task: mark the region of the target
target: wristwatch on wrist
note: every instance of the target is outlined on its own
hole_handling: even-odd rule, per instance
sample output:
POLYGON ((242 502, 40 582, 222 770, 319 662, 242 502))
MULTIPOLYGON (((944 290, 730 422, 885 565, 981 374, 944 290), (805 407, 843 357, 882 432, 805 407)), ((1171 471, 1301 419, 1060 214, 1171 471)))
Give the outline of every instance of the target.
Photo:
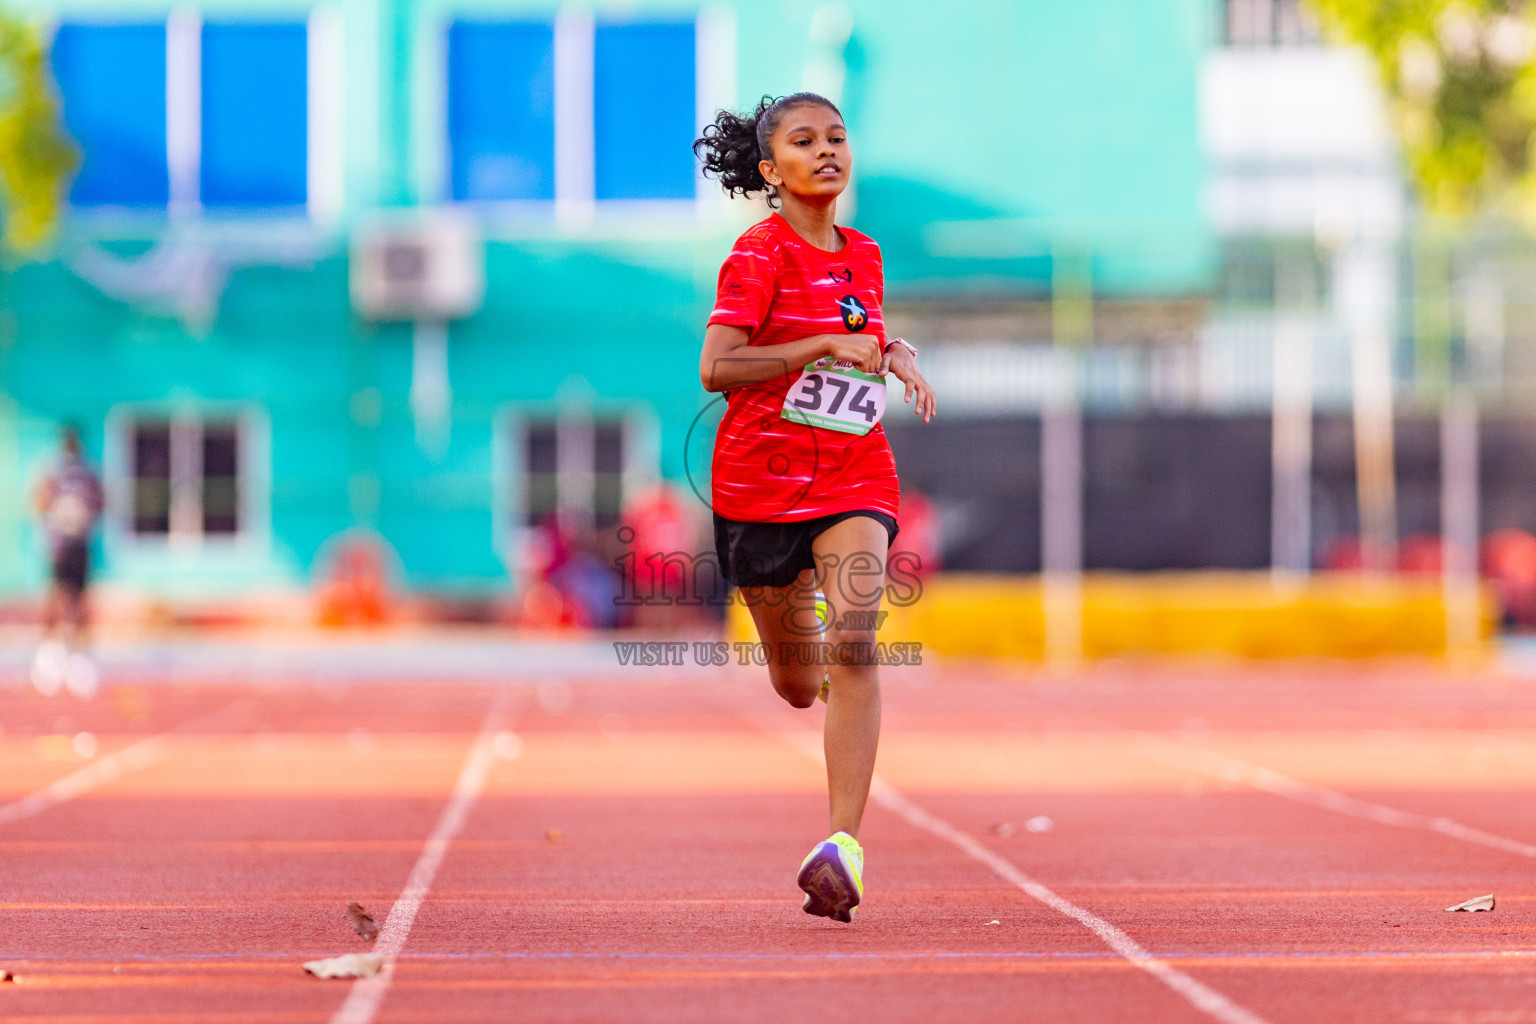
POLYGON ((903 338, 889 338, 887 345, 887 349, 891 345, 898 344, 906 348, 915 360, 917 356, 917 348, 903 338))

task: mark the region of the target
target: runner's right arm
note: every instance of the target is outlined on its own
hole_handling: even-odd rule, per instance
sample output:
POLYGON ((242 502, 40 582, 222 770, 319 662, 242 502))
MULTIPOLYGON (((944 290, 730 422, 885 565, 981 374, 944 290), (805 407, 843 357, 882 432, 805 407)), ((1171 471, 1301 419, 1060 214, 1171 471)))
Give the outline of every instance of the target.
POLYGON ((846 360, 865 372, 874 373, 880 369, 882 358, 878 341, 872 336, 837 334, 823 334, 775 345, 750 346, 750 332, 742 327, 714 322, 706 330, 700 368, 701 383, 708 392, 718 392, 778 378, 802 368, 818 359, 830 356, 840 360, 846 360))

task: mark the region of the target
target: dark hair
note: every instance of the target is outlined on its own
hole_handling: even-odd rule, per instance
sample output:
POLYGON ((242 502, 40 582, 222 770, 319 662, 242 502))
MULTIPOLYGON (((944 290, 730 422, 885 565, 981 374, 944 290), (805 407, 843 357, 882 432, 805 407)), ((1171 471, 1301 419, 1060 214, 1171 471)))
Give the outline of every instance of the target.
POLYGON ((799 92, 778 98, 764 95, 750 115, 740 116, 725 110, 718 111, 714 122, 703 129, 702 136, 693 143, 693 150, 702 163, 704 175, 717 177, 727 195, 765 193, 770 206, 777 206, 777 189, 764 180, 758 166, 760 161, 771 159, 769 140, 780 124, 784 115, 792 108, 809 105, 823 106, 842 116, 835 104, 817 93, 799 92))

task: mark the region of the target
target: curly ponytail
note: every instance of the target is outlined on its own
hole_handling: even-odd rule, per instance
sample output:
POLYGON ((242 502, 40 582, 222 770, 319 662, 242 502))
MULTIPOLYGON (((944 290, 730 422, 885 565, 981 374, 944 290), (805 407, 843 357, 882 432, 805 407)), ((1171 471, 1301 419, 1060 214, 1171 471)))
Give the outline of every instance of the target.
POLYGON ((765 193, 770 207, 778 206, 777 189, 765 182, 758 165, 763 160, 772 158, 769 141, 787 111, 798 106, 815 105, 826 107, 841 116, 836 105, 824 97, 811 92, 800 92, 775 99, 765 94, 749 116, 740 116, 725 110, 718 111, 715 121, 704 128, 701 137, 693 143, 694 154, 702 161, 704 175, 716 177, 727 195, 765 193))

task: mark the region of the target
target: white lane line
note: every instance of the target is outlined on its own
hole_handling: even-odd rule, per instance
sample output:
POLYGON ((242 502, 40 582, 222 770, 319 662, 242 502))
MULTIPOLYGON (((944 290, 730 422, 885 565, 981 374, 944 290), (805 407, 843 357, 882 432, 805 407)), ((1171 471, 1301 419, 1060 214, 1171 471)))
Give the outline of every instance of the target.
MULTIPOLYGON (((1085 927, 1129 963, 1154 977, 1199 1010, 1223 1024, 1265 1024, 1264 1019, 1146 950, 1118 927, 1066 899, 1028 875, 965 832, 920 807, 876 775, 869 798, 908 823, 951 844, 1039 902, 1085 927)), ((788 730, 767 729, 812 759, 824 764, 821 737, 802 729, 788 730)))
POLYGON ((429 891, 454 837, 461 831, 471 809, 483 791, 491 767, 498 757, 497 740, 509 689, 502 689, 496 697, 464 762, 449 801, 412 869, 403 890, 391 908, 372 951, 384 955, 383 967, 374 976, 356 981, 343 1004, 331 1019, 332 1024, 371 1024, 391 984, 396 961, 406 942, 415 918, 429 891))
POLYGON ((35 792, 10 803, 0 805, 0 825, 9 824, 41 813, 134 772, 166 759, 174 753, 168 738, 174 734, 192 732, 206 725, 246 702, 242 699, 209 715, 198 718, 166 732, 141 740, 91 763, 35 792))
MULTIPOLYGON (((1165 753, 1162 757, 1143 751, 1145 756, 1181 767, 1192 765, 1216 778, 1296 802, 1390 827, 1422 829, 1455 839, 1529 858, 1536 858, 1536 845, 1468 826, 1447 817, 1417 814, 1355 797, 1296 779, 1270 768, 1157 733, 1130 729, 1097 715, 1076 712, 1083 720, 1148 742, 1165 753)), ((1054 710, 1064 710, 1048 704, 1054 710)))
POLYGON ((172 752, 164 734, 147 738, 106 756, 52 783, 40 790, 8 804, 0 805, 0 826, 39 814, 96 788, 169 757, 172 752))
POLYGON ((1303 804, 1393 827, 1420 828, 1452 838, 1535 859, 1536 846, 1468 826, 1449 818, 1417 814, 1364 800, 1295 779, 1267 767, 1204 748, 1196 747, 1155 734, 1140 734, 1169 751, 1177 762, 1194 765, 1209 775, 1303 804))

